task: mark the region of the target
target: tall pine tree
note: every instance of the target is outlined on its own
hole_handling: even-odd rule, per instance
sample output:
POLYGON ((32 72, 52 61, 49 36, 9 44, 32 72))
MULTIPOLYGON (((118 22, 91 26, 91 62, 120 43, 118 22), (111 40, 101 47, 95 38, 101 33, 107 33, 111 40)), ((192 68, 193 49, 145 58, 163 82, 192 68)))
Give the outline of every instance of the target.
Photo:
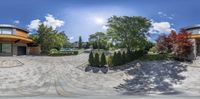
POLYGON ((79 42, 78 43, 79 45, 78 46, 80 50, 82 47, 82 39, 80 35, 79 37, 79 42))
POLYGON ((101 56, 101 65, 102 67, 106 65, 106 57, 104 51, 101 56))
POLYGON ((88 59, 90 66, 94 66, 95 64, 94 63, 94 59, 93 52, 91 50, 89 57, 89 61, 88 59))

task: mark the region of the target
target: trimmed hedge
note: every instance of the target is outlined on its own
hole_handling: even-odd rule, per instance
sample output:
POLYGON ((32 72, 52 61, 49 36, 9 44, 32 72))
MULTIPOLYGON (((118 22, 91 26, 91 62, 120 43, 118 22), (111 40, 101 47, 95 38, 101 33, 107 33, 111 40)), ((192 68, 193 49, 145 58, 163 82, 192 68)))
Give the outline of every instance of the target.
POLYGON ((100 56, 99 53, 95 53, 95 56, 91 50, 88 61, 90 66, 99 67, 104 67, 107 63, 105 53, 102 53, 100 56))
POLYGON ((106 57, 104 51, 101 56, 100 66, 103 67, 105 66, 107 62, 106 61, 106 57))
POLYGON ((93 66, 95 63, 94 58, 92 50, 89 55, 89 59, 88 59, 90 66, 93 66))
POLYGON ((56 49, 52 49, 50 50, 48 55, 51 56, 63 56, 76 55, 78 54, 78 51, 69 51, 61 52, 56 49))
POLYGON ((120 51, 118 52, 114 52, 114 54, 112 57, 111 55, 107 57, 106 58, 105 53, 102 53, 100 56, 98 52, 94 54, 96 55, 94 56, 92 52, 90 53, 89 58, 89 64, 90 66, 101 67, 105 66, 107 63, 107 66, 111 67, 114 66, 119 66, 135 60, 138 59, 148 53, 146 52, 148 51, 140 50, 138 51, 137 51, 126 53, 125 52, 121 53, 120 51))
POLYGON ((100 66, 99 55, 98 53, 95 53, 95 56, 94 63, 95 61, 94 66, 99 67, 100 66))

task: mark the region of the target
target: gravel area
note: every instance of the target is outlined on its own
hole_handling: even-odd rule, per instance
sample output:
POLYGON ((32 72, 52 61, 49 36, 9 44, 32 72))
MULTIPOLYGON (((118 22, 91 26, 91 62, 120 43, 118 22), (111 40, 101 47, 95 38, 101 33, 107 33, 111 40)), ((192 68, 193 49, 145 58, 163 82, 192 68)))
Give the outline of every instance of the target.
POLYGON ((98 95, 102 96, 119 95, 147 95, 154 94, 158 95, 161 94, 167 95, 171 94, 176 95, 192 95, 196 96, 200 95, 200 82, 199 84, 200 76, 197 75, 200 73, 200 69, 198 66, 198 62, 195 62, 195 64, 187 63, 182 63, 174 61, 147 61, 143 62, 139 61, 135 62, 129 64, 130 68, 128 69, 129 66, 124 67, 127 69, 122 68, 117 68, 116 71, 112 70, 112 73, 99 73, 85 72, 84 70, 77 68, 84 64, 86 64, 88 59, 88 54, 83 53, 79 55, 75 56, 54 57, 42 56, 28 56, 6 57, 0 57, 0 96, 64 96, 94 96, 98 95), (11 66, 10 63, 14 64, 18 66, 11 66), (3 63, 6 59, 8 63, 3 63), (8 66, 10 68, 4 68, 4 66, 8 66))

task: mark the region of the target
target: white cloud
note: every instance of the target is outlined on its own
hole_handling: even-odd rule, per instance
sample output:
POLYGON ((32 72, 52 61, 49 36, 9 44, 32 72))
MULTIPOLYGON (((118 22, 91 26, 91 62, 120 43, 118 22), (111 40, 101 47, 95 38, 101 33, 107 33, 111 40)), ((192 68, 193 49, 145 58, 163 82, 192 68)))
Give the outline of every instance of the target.
POLYGON ((32 20, 28 26, 28 29, 31 30, 37 30, 40 24, 41 25, 42 24, 40 20, 38 19, 34 20, 32 20))
POLYGON ((158 14, 160 17, 172 20, 174 19, 175 15, 173 14, 169 15, 171 14, 167 14, 165 13, 160 11, 159 13, 158 11, 158 14))
POLYGON ((168 34, 173 30, 175 30, 171 27, 173 26, 168 22, 152 22, 152 27, 149 32, 153 34, 164 34, 162 33, 167 34, 168 34))
POLYGON ((20 22, 19 20, 16 20, 12 23, 17 24, 21 23, 20 22))
POLYGON ((51 14, 47 14, 49 15, 45 16, 45 21, 41 22, 41 20, 40 19, 32 20, 28 26, 28 29, 31 30, 37 30, 39 26, 39 25, 43 24, 49 27, 52 27, 54 29, 58 28, 64 25, 64 21, 57 19, 52 15, 51 14))
POLYGON ((51 28, 55 29, 64 25, 64 21, 60 20, 54 18, 53 15, 49 14, 46 16, 45 17, 46 20, 42 23, 45 25, 49 27, 53 27, 51 28))

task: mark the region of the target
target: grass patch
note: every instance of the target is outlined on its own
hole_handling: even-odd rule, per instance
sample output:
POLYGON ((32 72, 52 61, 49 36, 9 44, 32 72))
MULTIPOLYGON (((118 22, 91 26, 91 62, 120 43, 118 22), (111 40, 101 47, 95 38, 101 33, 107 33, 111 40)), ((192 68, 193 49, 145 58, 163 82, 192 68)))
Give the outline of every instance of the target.
POLYGON ((165 54, 148 54, 143 56, 138 59, 141 60, 147 60, 151 61, 158 60, 168 60, 172 59, 172 55, 171 55, 167 53, 165 54))

